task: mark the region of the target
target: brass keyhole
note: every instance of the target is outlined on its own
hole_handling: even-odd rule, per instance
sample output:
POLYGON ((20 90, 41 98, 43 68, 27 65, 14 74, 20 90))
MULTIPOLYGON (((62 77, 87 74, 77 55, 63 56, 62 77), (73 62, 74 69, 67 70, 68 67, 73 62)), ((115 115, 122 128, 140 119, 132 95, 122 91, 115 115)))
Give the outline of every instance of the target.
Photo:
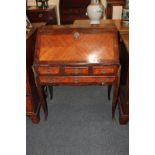
POLYGON ((103 69, 102 72, 104 75, 106 73, 106 69, 103 69))
POLYGON ((43 15, 44 14, 39 14, 38 16, 40 19, 43 15))
POLYGON ((73 35, 75 39, 79 39, 80 37, 80 33, 78 32, 74 32, 74 34, 73 35))

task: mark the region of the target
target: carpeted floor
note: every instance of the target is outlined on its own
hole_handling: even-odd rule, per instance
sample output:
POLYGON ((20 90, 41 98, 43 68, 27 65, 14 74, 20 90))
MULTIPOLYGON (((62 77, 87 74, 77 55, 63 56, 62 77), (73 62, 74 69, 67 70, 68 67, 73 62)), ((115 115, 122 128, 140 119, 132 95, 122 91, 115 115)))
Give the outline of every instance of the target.
POLYGON ((107 96, 107 87, 95 86, 58 86, 54 87, 53 100, 48 100, 48 107, 49 113, 47 121, 44 121, 42 109, 41 112, 41 120, 39 124, 35 125, 27 118, 27 138, 26 145, 27 151, 26 155, 129 155, 129 131, 128 129, 129 125, 119 125, 118 120, 118 110, 116 113, 116 121, 114 124, 111 119, 111 101, 108 101, 107 96))

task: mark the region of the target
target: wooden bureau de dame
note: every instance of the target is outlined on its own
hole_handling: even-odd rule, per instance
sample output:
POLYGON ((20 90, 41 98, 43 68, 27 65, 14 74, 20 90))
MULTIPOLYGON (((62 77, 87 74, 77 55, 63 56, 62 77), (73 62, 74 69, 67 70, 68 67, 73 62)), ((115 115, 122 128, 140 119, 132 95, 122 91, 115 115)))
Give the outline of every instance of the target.
POLYGON ((39 29, 37 35, 34 62, 33 67, 35 72, 37 88, 42 102, 42 106, 44 110, 46 118, 48 113, 47 110, 47 106, 43 89, 44 86, 49 85, 53 86, 54 85, 99 85, 112 84, 114 87, 112 105, 112 117, 114 118, 115 111, 117 103, 118 91, 120 72, 119 55, 118 42, 117 29, 114 27, 103 27, 98 28, 94 26, 90 27, 81 27, 73 25, 71 26, 44 26, 39 29))

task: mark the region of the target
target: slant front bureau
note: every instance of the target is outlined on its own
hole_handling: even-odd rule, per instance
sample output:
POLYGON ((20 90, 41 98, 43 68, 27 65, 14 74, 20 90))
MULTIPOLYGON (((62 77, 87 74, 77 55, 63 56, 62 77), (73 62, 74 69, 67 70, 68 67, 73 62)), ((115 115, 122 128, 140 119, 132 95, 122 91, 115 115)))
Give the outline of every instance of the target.
POLYGON ((39 94, 42 99, 42 104, 46 118, 48 113, 47 110, 47 106, 44 96, 43 87, 47 85, 98 85, 113 84, 114 88, 113 94, 112 109, 112 117, 114 118, 115 111, 117 103, 118 91, 119 80, 120 74, 119 55, 118 46, 117 31, 115 27, 107 27, 102 28, 90 27, 64 26, 44 26, 39 28, 36 41, 35 54, 34 65, 33 65, 36 76, 36 82, 39 94))

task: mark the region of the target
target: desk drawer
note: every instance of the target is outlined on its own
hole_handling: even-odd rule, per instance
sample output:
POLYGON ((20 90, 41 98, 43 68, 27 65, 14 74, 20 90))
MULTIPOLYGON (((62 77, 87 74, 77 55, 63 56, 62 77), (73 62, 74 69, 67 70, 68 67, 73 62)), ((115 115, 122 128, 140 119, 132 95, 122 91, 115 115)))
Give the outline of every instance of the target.
POLYGON ((106 66, 93 66, 93 73, 94 75, 105 74, 111 74, 116 73, 116 67, 106 66))
POLYGON ((54 20, 54 15, 52 15, 56 12, 45 10, 46 11, 42 10, 30 11, 28 9, 27 13, 27 17, 28 16, 30 21, 33 22, 48 22, 50 20, 54 20))
POLYGON ((88 73, 88 67, 65 67, 64 70, 64 74, 67 75, 72 75, 70 74, 75 75, 87 75, 88 73))
POLYGON ((41 74, 48 74, 55 75, 59 74, 60 70, 60 68, 58 67, 51 67, 47 66, 49 67, 45 66, 41 66, 37 68, 37 69, 40 75, 41 74))
POLYGON ((112 83, 115 79, 115 77, 114 76, 106 77, 107 76, 101 77, 96 77, 90 76, 92 77, 88 77, 80 76, 82 77, 74 76, 65 76, 67 77, 63 76, 56 77, 48 76, 39 76, 39 79, 40 83, 45 84, 59 84, 57 85, 62 84, 82 84, 80 85, 84 84, 82 85, 89 84, 105 84, 112 83))

